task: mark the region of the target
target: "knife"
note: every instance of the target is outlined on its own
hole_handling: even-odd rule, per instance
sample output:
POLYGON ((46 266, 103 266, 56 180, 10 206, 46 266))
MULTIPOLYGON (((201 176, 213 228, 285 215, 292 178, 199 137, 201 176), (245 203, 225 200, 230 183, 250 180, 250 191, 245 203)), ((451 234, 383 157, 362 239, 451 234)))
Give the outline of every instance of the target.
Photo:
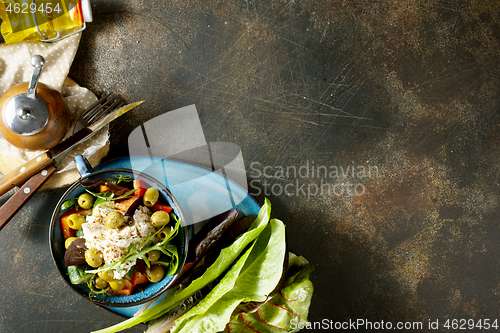
POLYGON ((79 131, 61 143, 15 169, 5 175, 0 180, 0 195, 2 195, 16 186, 20 186, 37 173, 52 165, 57 169, 70 151, 83 142, 89 139, 105 126, 115 119, 139 105, 143 101, 139 101, 125 106, 113 111, 106 116, 90 126, 79 131))
POLYGON ((37 173, 33 176, 21 186, 19 190, 8 199, 0 208, 0 230, 4 229, 3 228, 10 220, 24 205, 36 192, 47 180, 51 175, 55 173, 57 169, 54 165, 50 164, 41 171, 37 173))

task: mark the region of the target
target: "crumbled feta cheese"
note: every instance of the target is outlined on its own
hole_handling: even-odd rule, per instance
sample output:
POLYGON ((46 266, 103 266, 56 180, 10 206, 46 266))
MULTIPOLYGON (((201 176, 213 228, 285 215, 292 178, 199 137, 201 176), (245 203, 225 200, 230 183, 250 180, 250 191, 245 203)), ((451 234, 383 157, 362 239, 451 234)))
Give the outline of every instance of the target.
MULTIPOLYGON (((118 228, 109 229, 104 226, 105 216, 115 208, 103 205, 99 205, 94 210, 92 216, 87 216, 86 221, 82 226, 87 249, 93 247, 100 251, 103 255, 104 263, 109 264, 115 262, 122 258, 125 254, 130 244, 138 244, 144 242, 149 236, 155 232, 155 228, 151 225, 150 220, 151 212, 147 207, 139 206, 135 211, 132 217, 127 217, 124 225, 118 228)), ((121 264, 121 270, 115 270, 114 278, 119 279, 123 278, 128 270, 136 264, 135 260, 121 264)))

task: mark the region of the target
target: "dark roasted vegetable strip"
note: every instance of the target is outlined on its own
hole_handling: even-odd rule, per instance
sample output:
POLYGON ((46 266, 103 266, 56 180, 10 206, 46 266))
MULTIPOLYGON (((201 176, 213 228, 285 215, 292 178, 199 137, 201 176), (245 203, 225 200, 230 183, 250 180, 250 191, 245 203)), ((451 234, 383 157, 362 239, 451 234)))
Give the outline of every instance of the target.
POLYGON ((203 228, 191 239, 189 247, 191 248, 195 247, 195 251, 188 251, 188 257, 182 271, 179 276, 176 283, 177 284, 184 280, 185 277, 189 275, 192 270, 204 255, 212 248, 235 221, 238 215, 238 209, 234 210, 230 210, 211 218, 203 228))
MULTIPOLYGON (((196 258, 195 262, 188 263, 184 268, 179 277, 175 283, 177 285, 181 283, 186 284, 202 275, 206 268, 213 264, 216 261, 221 249, 230 246, 236 239, 238 237, 248 231, 251 225, 255 220, 257 216, 249 216, 237 221, 232 221, 228 220, 221 223, 227 223, 231 222, 221 233, 217 235, 217 239, 204 249, 203 254, 200 250, 200 256, 196 258)), ((233 216, 231 213, 227 216, 233 216)))
POLYGON ((79 181, 82 186, 87 187, 92 187, 101 185, 105 185, 107 183, 114 182, 112 181, 116 182, 118 180, 111 178, 99 178, 95 180, 90 182, 88 181, 83 181, 80 179, 79 181))
POLYGON ((195 253, 197 258, 202 256, 208 252, 208 251, 214 244, 232 224, 236 219, 238 215, 238 209, 234 210, 231 210, 221 214, 211 219, 205 227, 210 230, 203 239, 197 242, 195 253))
POLYGON ((125 195, 128 191, 129 193, 130 189, 125 187, 120 186, 115 184, 109 183, 105 183, 106 187, 113 193, 114 193, 115 197, 119 197, 125 195))
POLYGON ((85 245, 85 238, 79 238, 73 241, 72 241, 65 253, 64 258, 66 268, 67 267, 75 265, 81 265, 86 264, 85 257, 85 252, 87 249, 85 245))
POLYGON ((220 236, 217 242, 217 246, 211 246, 206 253, 204 259, 204 266, 208 266, 212 264, 216 260, 220 253, 220 249, 230 246, 236 239, 238 237, 248 231, 250 227, 255 220, 257 216, 249 216, 237 221, 232 224, 230 228, 226 229, 224 233, 220 236))

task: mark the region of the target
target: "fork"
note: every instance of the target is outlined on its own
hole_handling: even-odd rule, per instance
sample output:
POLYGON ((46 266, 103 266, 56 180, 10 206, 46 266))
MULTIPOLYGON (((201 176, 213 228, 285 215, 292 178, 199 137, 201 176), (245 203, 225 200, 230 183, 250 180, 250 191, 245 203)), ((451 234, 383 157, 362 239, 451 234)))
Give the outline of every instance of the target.
MULTIPOLYGON (((112 93, 109 93, 98 100, 91 105, 83 112, 73 128, 71 135, 73 135, 79 131, 92 125, 111 111, 120 107, 124 105, 123 101, 116 95, 112 93)), ((57 168, 67 156, 71 151, 68 151, 65 155, 57 157, 54 161, 57 168)))
MULTIPOLYGON (((33 175, 20 187, 18 191, 11 196, 0 208, 0 231, 4 227, 17 212, 26 203, 57 169, 69 152, 62 156, 58 156, 53 160, 47 157, 47 163, 41 165, 33 175)), ((87 108, 77 121, 72 131, 72 136, 82 129, 92 125, 111 111, 120 107, 124 104, 120 98, 114 94, 107 94, 87 108)), ((47 152, 36 158, 37 161, 46 159, 47 152)), ((5 193, 9 189, 0 191, 0 195, 5 193)), ((10 172, 20 172, 16 169, 10 172)))
POLYGON ((123 106, 123 101, 116 95, 111 93, 104 96, 86 109, 77 121, 72 131, 72 135, 96 122, 112 110, 123 106))

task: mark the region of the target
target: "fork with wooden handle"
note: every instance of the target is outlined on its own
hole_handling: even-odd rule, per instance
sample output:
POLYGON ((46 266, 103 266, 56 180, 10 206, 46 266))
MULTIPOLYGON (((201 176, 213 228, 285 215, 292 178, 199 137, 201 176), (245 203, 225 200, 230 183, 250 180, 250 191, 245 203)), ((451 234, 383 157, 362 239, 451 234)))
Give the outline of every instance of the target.
MULTIPOLYGON (((8 199, 0 208, 0 231, 7 223, 47 180, 50 176, 56 172, 57 168, 71 150, 67 151, 63 144, 61 150, 65 153, 58 157, 56 162, 48 152, 43 153, 37 157, 29 161, 18 168, 10 172, 0 179, 0 196, 16 186, 20 186, 19 190, 8 199)), ((115 95, 109 94, 97 101, 85 111, 77 122, 73 130, 72 135, 78 136, 82 131, 81 137, 83 138, 88 132, 86 128, 100 119, 112 110, 119 108, 122 104, 121 100, 115 95)))

